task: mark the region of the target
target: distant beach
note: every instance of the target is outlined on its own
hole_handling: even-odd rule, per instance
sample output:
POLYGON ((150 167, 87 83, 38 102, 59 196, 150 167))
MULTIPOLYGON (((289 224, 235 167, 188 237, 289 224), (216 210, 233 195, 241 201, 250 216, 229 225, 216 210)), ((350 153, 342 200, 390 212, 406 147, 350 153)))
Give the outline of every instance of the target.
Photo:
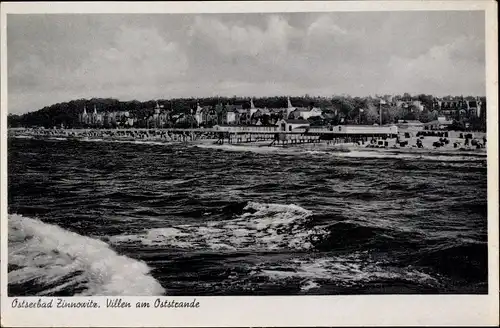
POLYGON ((187 133, 158 129, 117 129, 113 130, 93 129, 9 129, 9 136, 17 138, 28 138, 62 140, 122 142, 157 144, 184 143, 205 148, 211 148, 228 150, 265 152, 274 150, 279 151, 292 152, 296 150, 304 151, 349 152, 366 152, 388 154, 445 155, 454 154, 464 156, 486 156, 487 149, 483 142, 484 133, 471 133, 474 137, 469 140, 469 144, 465 145, 465 139, 458 136, 468 134, 451 130, 450 137, 446 138, 436 136, 404 137, 404 132, 400 133, 399 138, 394 138, 373 142, 356 143, 350 142, 335 143, 325 140, 319 143, 284 145, 272 145, 270 140, 255 141, 250 143, 228 144, 217 144, 218 139, 213 132, 201 133, 196 140, 187 138, 187 133), (472 140, 477 140, 481 147, 472 145, 472 140), (436 142, 440 143, 439 147, 434 146, 436 142), (421 149, 417 146, 420 141, 421 149), (405 143, 405 146, 401 146, 401 142, 405 143), (379 141, 384 145, 378 145, 379 141))

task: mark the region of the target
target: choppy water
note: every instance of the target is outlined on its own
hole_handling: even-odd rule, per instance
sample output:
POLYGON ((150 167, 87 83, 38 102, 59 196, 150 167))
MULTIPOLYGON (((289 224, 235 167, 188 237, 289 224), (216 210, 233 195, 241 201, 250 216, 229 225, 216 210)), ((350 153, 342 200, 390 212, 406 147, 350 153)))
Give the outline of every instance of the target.
POLYGON ((9 295, 271 295, 401 293, 487 293, 487 185, 486 160, 482 157, 398 155, 383 157, 368 153, 334 153, 256 148, 251 151, 230 151, 212 148, 151 143, 83 142, 52 140, 9 139, 8 165, 9 241, 9 295))

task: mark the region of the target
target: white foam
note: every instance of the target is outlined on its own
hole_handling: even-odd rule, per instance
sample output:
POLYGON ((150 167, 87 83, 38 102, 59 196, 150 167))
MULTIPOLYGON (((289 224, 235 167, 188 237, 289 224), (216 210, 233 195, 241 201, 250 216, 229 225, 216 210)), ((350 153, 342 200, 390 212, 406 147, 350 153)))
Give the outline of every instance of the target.
POLYGON ((460 161, 484 161, 486 156, 481 156, 481 154, 467 155, 462 156, 456 155, 447 155, 427 153, 414 153, 402 152, 398 153, 394 152, 376 151, 372 151, 368 150, 366 151, 359 151, 343 152, 335 153, 335 156, 343 157, 364 158, 379 158, 410 159, 419 159, 433 161, 451 162, 460 161))
POLYGON ((38 284, 48 285, 61 280, 61 284, 43 291, 40 295, 46 295, 69 286, 86 289, 78 295, 126 295, 131 296, 162 295, 165 291, 161 285, 149 274, 150 268, 144 263, 116 253, 105 242, 80 235, 50 224, 44 223, 39 220, 14 214, 9 216, 9 263, 20 267, 8 273, 9 284, 13 284, 34 281, 38 284), (77 274, 63 284, 62 281, 71 274, 77 274))
POLYGON ((301 290, 303 291, 307 291, 312 289, 316 289, 320 287, 320 285, 316 282, 309 280, 308 280, 301 286, 301 290))
POLYGON ((34 136, 26 135, 11 135, 13 136, 8 136, 10 137, 20 139, 34 139, 34 136))
POLYGON ((124 141, 120 140, 116 140, 113 142, 122 143, 130 143, 137 144, 154 145, 158 145, 162 146, 169 145, 173 144, 175 142, 169 142, 151 141, 146 140, 144 141, 140 140, 124 141))
POLYGON ((92 142, 114 143, 133 144, 157 145, 163 146, 175 144, 175 142, 168 141, 168 140, 164 141, 142 140, 126 140, 98 138, 87 138, 83 139, 78 139, 79 141, 92 142))
POLYGON ((379 263, 375 263, 360 259, 360 253, 354 253, 347 256, 335 256, 306 259, 294 259, 282 264, 278 267, 268 267, 264 264, 253 268, 253 275, 258 276, 265 276, 272 280, 297 279, 301 279, 307 283, 302 286, 303 290, 307 290, 316 287, 316 280, 322 280, 331 281, 344 286, 348 286, 360 282, 367 282, 379 279, 399 279, 419 282, 437 285, 438 281, 429 275, 412 268, 398 268, 387 266, 382 267, 379 263))
POLYGON ((309 147, 292 146, 286 148, 269 146, 235 145, 199 144, 194 147, 213 149, 217 149, 234 152, 249 152, 261 154, 274 154, 297 155, 302 155, 307 154, 311 155, 335 157, 362 158, 378 158, 411 159, 413 160, 418 159, 432 161, 454 162, 473 161, 484 161, 486 157, 486 153, 460 153, 456 151, 449 155, 441 153, 423 152, 392 151, 367 149, 346 149, 335 147, 330 148, 320 146, 316 149, 309 147))
POLYGON ((326 233, 321 227, 306 228, 302 225, 310 219, 312 212, 296 205, 268 204, 251 202, 245 207, 245 211, 254 211, 245 213, 234 219, 225 221, 210 221, 201 223, 197 225, 181 225, 174 227, 147 230, 140 234, 115 236, 110 238, 111 242, 116 243, 139 242, 145 245, 165 245, 173 247, 197 249, 196 248, 219 250, 238 250, 261 249, 267 250, 288 249, 309 249, 313 247, 311 239, 326 233))
POLYGON ((262 154, 277 153, 286 154, 293 153, 297 153, 297 150, 292 150, 288 148, 271 147, 265 146, 237 145, 223 144, 225 145, 211 144, 193 144, 194 147, 202 148, 207 149, 215 149, 234 152, 249 152, 262 154))
MULTIPOLYGON (((156 145, 163 146, 175 144, 180 142, 175 142, 168 140, 163 141, 153 140, 121 140, 118 138, 94 138, 85 137, 81 138, 74 139, 83 142, 109 143, 114 143, 135 144, 156 145)), ((64 141, 73 140, 73 137, 57 137, 49 137, 48 140, 59 141, 64 141)), ((25 138, 34 139, 30 136, 13 136, 16 138, 25 138)))

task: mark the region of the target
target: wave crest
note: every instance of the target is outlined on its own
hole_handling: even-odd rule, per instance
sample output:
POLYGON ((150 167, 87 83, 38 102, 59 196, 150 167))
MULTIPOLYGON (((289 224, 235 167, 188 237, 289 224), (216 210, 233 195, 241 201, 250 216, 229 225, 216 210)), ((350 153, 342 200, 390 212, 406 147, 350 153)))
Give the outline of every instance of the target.
POLYGON ((353 253, 346 256, 334 256, 314 258, 302 258, 292 259, 276 265, 261 264, 253 269, 252 276, 257 277, 264 277, 271 280, 281 281, 284 283, 293 283, 290 281, 297 281, 302 291, 319 288, 323 285, 332 285, 337 288, 348 287, 353 287, 363 289, 371 283, 375 283, 378 281, 402 281, 411 284, 420 284, 432 288, 439 287, 440 283, 435 277, 411 267, 395 267, 377 262, 367 261, 361 253, 353 253))
POLYGON ((157 245, 163 245, 181 248, 223 250, 249 250, 262 249, 266 250, 295 249, 303 250, 313 248, 314 244, 326 231, 319 227, 309 224, 312 219, 312 212, 294 204, 289 205, 249 202, 243 209, 242 214, 234 219, 226 221, 210 221, 195 225, 181 225, 163 228, 151 229, 139 234, 114 236, 109 239, 113 243, 141 243, 148 246, 157 245))
POLYGON ((28 284, 36 287, 38 295, 55 295, 62 293, 67 289, 78 290, 82 296, 91 295, 126 295, 130 296, 153 295, 161 295, 165 292, 162 286, 149 274, 150 268, 144 263, 118 254, 110 248, 105 242, 80 235, 57 226, 45 223, 39 220, 14 214, 9 216, 9 267, 14 268, 8 273, 9 285, 22 284, 28 284))

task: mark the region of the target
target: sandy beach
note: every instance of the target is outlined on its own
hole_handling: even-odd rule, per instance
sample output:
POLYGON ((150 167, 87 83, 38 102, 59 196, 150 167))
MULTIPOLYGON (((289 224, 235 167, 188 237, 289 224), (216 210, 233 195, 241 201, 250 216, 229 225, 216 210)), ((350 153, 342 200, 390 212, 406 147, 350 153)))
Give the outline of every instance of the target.
POLYGON ((316 151, 341 153, 356 152, 362 151, 366 152, 388 154, 453 155, 487 156, 487 149, 483 142, 484 133, 475 133, 473 139, 469 139, 468 146, 458 132, 450 132, 451 137, 445 138, 434 136, 413 136, 405 139, 404 133, 400 133, 399 140, 395 138, 383 140, 377 140, 372 143, 368 142, 360 143, 333 143, 325 140, 319 143, 314 143, 279 145, 271 145, 272 141, 268 140, 257 141, 248 143, 236 143, 228 144, 226 139, 224 144, 217 143, 217 139, 208 134, 194 140, 190 140, 182 135, 160 130, 45 130, 25 129, 21 130, 11 129, 8 136, 19 138, 37 138, 59 140, 90 141, 143 143, 160 144, 183 143, 204 148, 216 148, 231 151, 246 151, 265 152, 282 151, 286 152, 303 151, 316 151), (401 146, 401 142, 406 142, 405 146, 401 146), (440 147, 436 147, 436 143, 440 143, 440 147), (474 145, 477 141, 481 146, 474 145), (421 147, 416 146, 420 141, 421 147))
POLYGON ((413 137, 403 140, 408 141, 408 145, 404 147, 396 146, 396 139, 386 139, 390 146, 377 148, 369 147, 369 143, 362 144, 350 143, 329 144, 325 141, 318 143, 311 143, 292 145, 277 145, 269 146, 271 142, 267 140, 249 143, 233 144, 217 144, 215 139, 196 140, 191 144, 205 148, 214 148, 237 151, 270 152, 284 152, 288 153, 296 151, 301 151, 341 153, 352 153, 361 152, 365 153, 394 154, 438 155, 476 156, 483 157, 487 155, 487 147, 477 148, 474 146, 464 146, 464 139, 454 138, 449 138, 449 143, 439 147, 434 147, 433 144, 439 141, 440 137, 425 137, 421 139, 423 147, 419 149, 416 145, 419 138, 413 137), (453 143, 461 143, 456 149, 453 143))

